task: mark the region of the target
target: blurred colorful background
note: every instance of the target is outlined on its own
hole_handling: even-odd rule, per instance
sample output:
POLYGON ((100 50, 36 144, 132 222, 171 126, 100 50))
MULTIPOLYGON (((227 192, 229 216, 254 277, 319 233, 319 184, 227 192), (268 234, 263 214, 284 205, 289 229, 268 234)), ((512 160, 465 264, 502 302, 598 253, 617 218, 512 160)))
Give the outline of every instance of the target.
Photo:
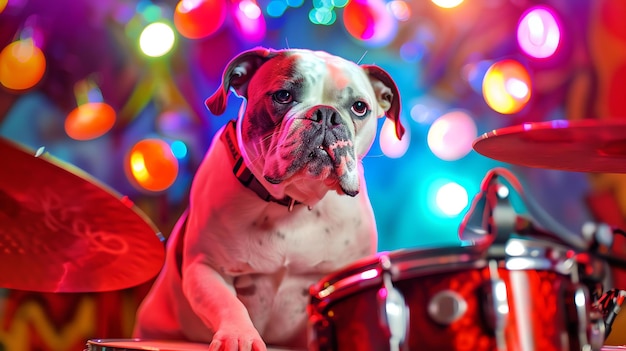
MULTIPOLYGON (((626 180, 621 174, 589 174, 507 165, 473 152, 471 143, 484 132, 524 123, 553 120, 610 119, 626 117, 626 2, 619 0, 191 0, 109 0, 0 0, 0 135, 32 149, 44 147, 49 154, 84 171, 137 204, 166 237, 185 207, 191 179, 215 132, 238 112, 240 101, 232 95, 225 116, 212 116, 202 103, 219 85, 223 68, 238 52, 257 46, 322 50, 362 63, 377 64, 389 72, 400 88, 406 137, 398 142, 390 125, 380 120, 378 139, 364 162, 369 192, 377 220, 380 251, 461 245, 457 230, 486 173, 497 165, 511 169, 547 213, 576 234, 585 221, 598 220, 621 226, 626 208, 626 180)), ((121 291, 82 293, 45 293, 0 289, 0 350, 81 350, 88 338, 129 338, 135 311, 149 283, 121 291)), ((624 254, 622 241, 615 249, 624 254)))

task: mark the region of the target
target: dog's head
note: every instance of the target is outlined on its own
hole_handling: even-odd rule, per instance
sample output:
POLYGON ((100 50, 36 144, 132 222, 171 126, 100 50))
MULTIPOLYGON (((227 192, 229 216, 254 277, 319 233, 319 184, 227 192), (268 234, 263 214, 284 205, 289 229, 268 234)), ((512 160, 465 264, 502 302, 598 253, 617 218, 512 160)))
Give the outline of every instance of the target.
POLYGON ((240 117, 239 139, 246 163, 256 177, 267 181, 268 191, 278 198, 288 195, 308 204, 320 199, 330 189, 353 196, 359 192, 359 165, 375 139, 377 118, 384 116, 393 120, 398 138, 402 137, 404 129, 399 120, 400 108, 400 96, 396 85, 388 73, 376 65, 360 65, 324 52, 299 49, 277 50, 258 48, 241 53, 230 62, 224 72, 222 86, 205 103, 213 114, 220 115, 225 111, 228 95, 230 89, 245 100, 240 117))

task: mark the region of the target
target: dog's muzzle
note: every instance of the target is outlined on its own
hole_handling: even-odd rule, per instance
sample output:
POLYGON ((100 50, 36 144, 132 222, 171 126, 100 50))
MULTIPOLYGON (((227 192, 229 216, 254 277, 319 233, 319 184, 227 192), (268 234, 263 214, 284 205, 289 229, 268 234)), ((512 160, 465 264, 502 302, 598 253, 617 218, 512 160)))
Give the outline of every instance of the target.
POLYGON ((274 184, 278 184, 297 174, 301 174, 306 177, 321 180, 333 187, 338 186, 346 195, 355 196, 358 192, 359 186, 356 155, 353 134, 345 120, 338 110, 330 106, 320 105, 310 108, 301 119, 296 119, 289 127, 281 144, 277 146, 274 154, 269 156, 269 162, 266 166, 265 173, 266 180, 274 184))

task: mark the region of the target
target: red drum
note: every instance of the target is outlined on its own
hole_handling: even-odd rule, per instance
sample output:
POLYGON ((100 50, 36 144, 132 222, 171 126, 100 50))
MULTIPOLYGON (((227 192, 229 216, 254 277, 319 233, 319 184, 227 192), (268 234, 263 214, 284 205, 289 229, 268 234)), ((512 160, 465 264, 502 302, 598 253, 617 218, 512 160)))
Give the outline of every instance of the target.
POLYGON ((590 301, 588 289, 578 281, 578 264, 571 249, 550 242, 512 238, 498 250, 486 251, 475 246, 387 252, 355 263, 322 279, 310 289, 311 300, 308 308, 311 351, 392 350, 448 350, 463 351, 504 350, 509 351, 600 350, 604 338, 603 321, 590 321, 590 301))
MULTIPOLYGON (((201 343, 194 343, 182 341, 152 340, 130 339, 95 339, 91 340, 88 340, 85 351, 135 351, 139 350, 162 351, 205 351, 209 349, 209 345, 201 343)), ((280 349, 268 347, 267 351, 288 351, 285 349, 280 349)))
POLYGON ((165 351, 197 351, 201 350, 205 351, 209 349, 209 344, 192 343, 181 341, 149 340, 131 339, 96 339, 87 341, 86 351, 127 351, 142 350, 165 351))

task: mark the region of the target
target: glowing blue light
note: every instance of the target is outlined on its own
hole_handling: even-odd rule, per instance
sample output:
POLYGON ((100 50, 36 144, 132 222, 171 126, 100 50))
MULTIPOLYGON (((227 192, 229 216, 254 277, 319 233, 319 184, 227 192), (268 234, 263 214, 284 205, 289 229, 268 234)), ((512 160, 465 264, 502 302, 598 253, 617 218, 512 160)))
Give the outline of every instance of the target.
POLYGON ((443 185, 437 190, 436 195, 435 202, 440 211, 449 216, 455 216, 461 213, 468 204, 468 195, 466 189, 462 186, 454 182, 450 182, 443 185))
POLYGON ((302 6, 304 4, 304 0, 287 0, 287 5, 294 8, 302 6))
POLYGON ((313 8, 309 13, 309 18, 311 22, 315 24, 328 25, 332 25, 336 20, 336 13, 332 9, 324 8, 313 8))
POLYGON ((162 10, 160 7, 152 4, 147 6, 146 6, 141 13, 146 21, 147 22, 154 22, 159 20, 163 17, 162 10))
POLYGON ((341 7, 345 7, 348 4, 349 0, 331 0, 333 6, 341 8, 341 7))
POLYGON ((313 0, 313 4, 314 8, 319 9, 325 8, 327 9, 331 9, 334 7, 332 1, 333 0, 313 0))
POLYGON ((400 50, 400 54, 403 59, 408 62, 416 62, 422 59, 424 55, 425 51, 425 47, 421 44, 417 42, 407 42, 401 46, 400 50))
POLYGON ((188 151, 187 147, 185 143, 179 140, 176 140, 171 143, 170 147, 172 151, 172 152, 177 159, 181 159, 185 158, 188 152, 188 151))
POLYGON ((266 10, 268 15, 272 17, 278 17, 282 16, 288 7, 288 5, 285 1, 281 0, 273 0, 267 5, 266 10))

